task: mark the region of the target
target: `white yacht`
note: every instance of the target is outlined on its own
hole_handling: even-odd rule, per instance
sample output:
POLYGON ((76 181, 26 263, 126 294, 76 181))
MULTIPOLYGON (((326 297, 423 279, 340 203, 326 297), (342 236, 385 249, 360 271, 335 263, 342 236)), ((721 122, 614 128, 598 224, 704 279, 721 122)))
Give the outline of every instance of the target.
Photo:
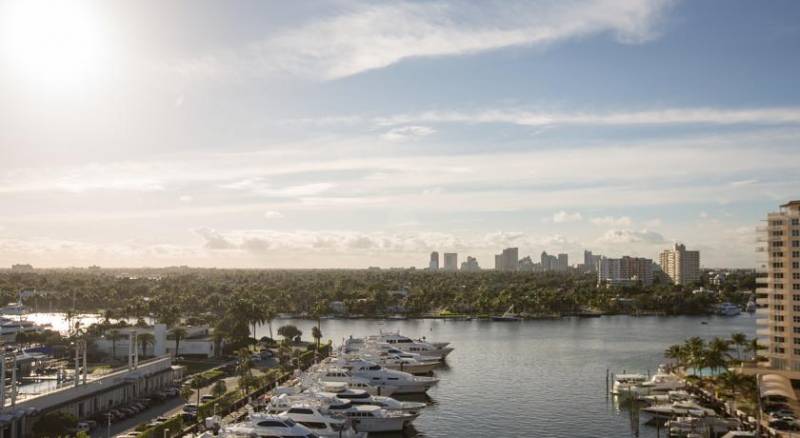
POLYGON ((706 408, 693 401, 690 400, 686 401, 679 401, 667 404, 656 405, 642 408, 642 411, 649 413, 656 417, 665 418, 671 418, 677 416, 692 416, 696 417, 715 416, 716 412, 712 409, 706 408))
POLYGON ((410 354, 397 350, 387 344, 379 344, 385 346, 390 349, 397 351, 397 353, 389 352, 381 348, 376 344, 368 344, 370 345, 361 350, 354 353, 343 353, 343 357, 360 357, 367 360, 372 361, 386 368, 407 372, 413 374, 429 374, 435 369, 440 366, 441 362, 436 359, 423 359, 416 354, 417 358, 409 356, 410 354))
POLYGON ((28 313, 29 309, 20 302, 10 303, 4 306, 0 307, 0 314, 5 315, 23 315, 28 313))
POLYGON ((327 363, 339 368, 347 370, 351 372, 353 376, 358 377, 366 378, 373 384, 379 383, 397 387, 395 394, 406 394, 423 393, 438 383, 439 379, 435 377, 417 376, 401 371, 387 369, 373 362, 362 359, 327 358, 323 363, 327 363))
POLYGON ((673 374, 665 372, 661 367, 659 371, 648 380, 642 383, 635 388, 635 391, 640 395, 647 395, 657 393, 661 393, 678 390, 684 388, 686 385, 684 380, 673 374))
POLYGON ((398 386, 379 381, 372 381, 369 379, 353 375, 349 370, 333 367, 314 367, 311 371, 306 374, 301 384, 306 388, 310 388, 317 384, 323 384, 327 382, 342 382, 347 383, 350 388, 364 390, 370 394, 377 395, 391 396, 398 390, 398 386))
POLYGON ((348 400, 355 405, 375 405, 387 410, 393 410, 414 412, 418 412, 428 405, 421 402, 403 401, 399 401, 391 397, 371 395, 365 391, 349 388, 345 383, 331 383, 322 386, 320 389, 322 394, 328 397, 336 397, 343 400, 348 400))
POLYGON ((251 413, 246 421, 241 423, 237 423, 223 428, 218 435, 222 437, 278 437, 287 438, 291 437, 318 438, 318 436, 302 425, 298 425, 295 421, 289 418, 280 416, 261 413, 251 413))
POLYGON ((4 342, 14 342, 18 333, 40 333, 43 329, 33 322, 25 319, 20 320, 16 320, 0 317, 0 336, 4 342))
POLYGON ((336 397, 328 397, 319 393, 303 393, 294 396, 282 395, 270 400, 267 409, 270 414, 280 413, 281 417, 294 414, 307 416, 315 413, 324 417, 339 416, 349 419, 353 429, 359 432, 400 432, 420 414, 403 411, 389 411, 373 405, 354 405, 348 400, 343 400, 336 397), (312 414, 308 414, 306 410, 312 410, 312 414), (291 412, 297 409, 301 412, 291 412))
POLYGON ((444 348, 449 346, 450 342, 445 342, 441 341, 437 342, 433 341, 429 341, 424 338, 419 340, 415 340, 403 335, 400 335, 399 332, 388 332, 380 331, 379 335, 385 342, 390 344, 405 343, 422 342, 426 342, 432 345, 437 348, 444 348))
POLYGON ((416 353, 425 358, 432 358, 443 359, 454 350, 452 347, 439 347, 433 344, 424 341, 416 340, 412 340, 408 338, 395 335, 379 335, 365 338, 367 342, 371 342, 386 343, 404 352, 416 353))
POLYGON ((647 381, 647 376, 640 374, 619 374, 614 376, 614 380, 611 391, 611 394, 621 396, 628 396, 634 394, 636 390, 636 387, 647 381))
POLYGON ((736 316, 741 313, 741 309, 739 306, 729 302, 725 302, 720 304, 716 308, 716 314, 723 316, 736 316))
POLYGON ((345 416, 322 413, 323 404, 311 399, 307 400, 291 401, 289 396, 284 394, 271 400, 267 408, 267 414, 277 415, 281 418, 288 418, 307 428, 320 437, 329 438, 365 438, 367 433, 355 431, 345 416))

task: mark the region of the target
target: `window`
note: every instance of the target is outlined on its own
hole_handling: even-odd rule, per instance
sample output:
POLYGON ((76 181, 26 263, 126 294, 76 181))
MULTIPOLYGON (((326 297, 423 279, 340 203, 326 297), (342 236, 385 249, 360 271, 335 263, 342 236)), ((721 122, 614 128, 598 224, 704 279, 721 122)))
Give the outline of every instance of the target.
POLYGON ((792 237, 800 237, 800 230, 792 230, 792 237))
POLYGON ((796 323, 800 323, 800 316, 794 316, 793 318, 793 322, 796 323))
POLYGON ((800 295, 795 294, 794 296, 793 294, 793 301, 800 301, 800 295))
POLYGON ((796 312, 800 312, 800 305, 794 305, 793 307, 793 311, 796 312))
POLYGON ((793 332, 796 334, 800 334, 800 327, 793 327, 793 332))
POLYGON ((785 353, 785 349, 782 347, 775 347, 774 350, 775 353, 779 354, 783 354, 785 353))
MULTIPOLYGON (((773 331, 776 332, 784 332, 784 327, 782 326, 773 326, 773 331)), ((800 329, 799 327, 798 329, 800 329)))
POLYGON ((773 252, 772 255, 772 257, 779 258, 779 257, 783 257, 783 252, 773 252))
POLYGON ((785 342, 785 338, 781 336, 776 336, 772 338, 775 343, 783 343, 785 342))
POLYGON ((800 225, 800 219, 796 218, 792 218, 791 221, 791 225, 798 226, 796 225, 800 225))
POLYGON ((774 273, 773 276, 776 279, 782 279, 783 277, 783 273, 774 273))
POLYGON ((792 253, 792 257, 796 258, 800 258, 800 251, 793 251, 792 253))
POLYGON ((783 247, 783 241, 772 241, 772 247, 783 247))
POLYGON ((792 274, 792 278, 796 280, 800 279, 800 272, 796 272, 792 274))
MULTIPOLYGON (((784 320, 784 316, 782 315, 774 315, 773 318, 774 321, 779 322, 783 322, 784 320)), ((798 319, 800 319, 799 317, 798 319)))
POLYGON ((778 237, 783 235, 783 231, 779 230, 775 231, 771 231, 773 232, 771 233, 773 237, 778 237))
POLYGON ((796 248, 799 247, 800 247, 800 240, 793 240, 792 243, 792 247, 796 248))
POLYGON ((770 220, 770 225, 773 226, 781 226, 783 225, 783 221, 781 220, 772 220, 771 222, 770 220))
POLYGON ((784 300, 784 295, 782 294, 774 294, 773 300, 784 300))
POLYGON ((312 414, 313 416, 313 412, 311 409, 303 408, 292 408, 287 412, 291 413, 304 414, 312 414))
POLYGON ((288 427, 282 422, 270 420, 266 420, 268 421, 264 421, 257 423, 257 426, 262 427, 288 427))
POLYGON ((777 283, 774 285, 774 289, 782 290, 784 288, 782 283, 777 283))
POLYGON ((772 267, 775 268, 783 268, 783 263, 781 262, 775 262, 777 263, 772 263, 772 267))
POLYGON ((800 262, 792 262, 792 265, 793 269, 800 269, 800 262))
MULTIPOLYGON (((774 310, 778 311, 782 311, 784 310, 784 306, 780 304, 775 304, 773 307, 774 310)), ((794 306, 796 307, 800 307, 800 306, 794 306)))
POLYGON ((301 421, 300 424, 311 429, 326 429, 326 424, 324 423, 315 422, 301 421))
POLYGON ((793 285, 793 290, 800 290, 800 284, 796 283, 794 284, 793 285))

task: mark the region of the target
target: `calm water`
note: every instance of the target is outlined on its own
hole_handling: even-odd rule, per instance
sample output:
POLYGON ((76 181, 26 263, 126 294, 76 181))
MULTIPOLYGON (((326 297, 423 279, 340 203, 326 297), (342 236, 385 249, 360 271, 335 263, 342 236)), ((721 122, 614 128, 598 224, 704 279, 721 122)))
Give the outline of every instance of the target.
MULTIPOLYGON (((416 437, 624 437, 637 436, 628 411, 620 409, 606 398, 605 375, 607 367, 613 372, 654 370, 662 360, 665 347, 695 335, 703 337, 726 336, 738 331, 755 336, 755 317, 750 314, 732 318, 710 317, 634 317, 620 316, 584 319, 568 319, 509 323, 476 321, 415 320, 400 321, 322 320, 321 325, 324 337, 339 344, 343 338, 377 333, 378 329, 397 330, 408 336, 450 341, 456 350, 448 356, 446 367, 435 372, 442 380, 429 394, 432 404, 415 423, 416 437)), ((275 320, 272 329, 288 323, 296 324, 308 338, 315 322, 304 320, 275 320)), ((656 429, 640 425, 638 437, 656 437, 656 429)), ((257 336, 269 335, 267 327, 259 327, 257 336)))

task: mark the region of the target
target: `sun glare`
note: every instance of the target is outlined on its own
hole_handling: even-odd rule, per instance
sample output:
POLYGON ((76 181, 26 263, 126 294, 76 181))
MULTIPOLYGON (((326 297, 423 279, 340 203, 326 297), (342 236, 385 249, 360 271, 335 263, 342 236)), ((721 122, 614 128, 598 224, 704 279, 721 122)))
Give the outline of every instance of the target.
POLYGON ((103 49, 103 39, 99 24, 90 3, 84 2, 22 0, 6 2, 0 7, 0 58, 10 71, 15 72, 22 80, 34 81, 40 85, 46 84, 68 86, 89 80, 100 69, 103 49))

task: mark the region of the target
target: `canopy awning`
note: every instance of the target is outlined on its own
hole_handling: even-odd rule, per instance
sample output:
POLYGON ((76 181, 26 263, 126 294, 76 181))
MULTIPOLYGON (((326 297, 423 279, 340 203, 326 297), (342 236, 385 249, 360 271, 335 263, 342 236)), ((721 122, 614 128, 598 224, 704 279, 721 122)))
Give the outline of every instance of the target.
POLYGON ((775 396, 780 396, 797 401, 798 398, 791 384, 791 380, 784 376, 776 374, 767 374, 759 376, 759 389, 760 397, 775 396))

